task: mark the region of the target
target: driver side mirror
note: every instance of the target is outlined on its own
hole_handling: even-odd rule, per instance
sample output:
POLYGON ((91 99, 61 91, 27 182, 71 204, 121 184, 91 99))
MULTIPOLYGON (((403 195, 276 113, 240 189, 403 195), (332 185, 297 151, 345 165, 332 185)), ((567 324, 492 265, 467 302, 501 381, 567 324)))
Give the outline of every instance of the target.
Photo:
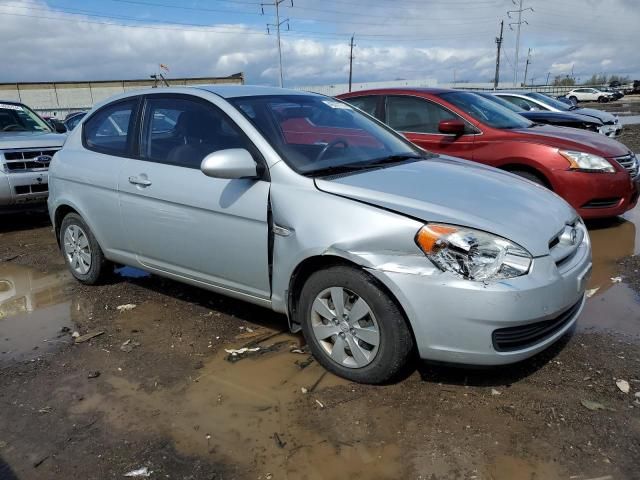
POLYGON ((216 151, 209 154, 201 161, 201 171, 209 177, 227 179, 258 178, 258 169, 255 161, 249 151, 241 148, 235 148, 216 151))
POLYGON ((458 136, 465 134, 465 125, 463 121, 455 119, 457 120, 443 120, 439 122, 438 129, 440 133, 446 134, 450 134, 458 136))

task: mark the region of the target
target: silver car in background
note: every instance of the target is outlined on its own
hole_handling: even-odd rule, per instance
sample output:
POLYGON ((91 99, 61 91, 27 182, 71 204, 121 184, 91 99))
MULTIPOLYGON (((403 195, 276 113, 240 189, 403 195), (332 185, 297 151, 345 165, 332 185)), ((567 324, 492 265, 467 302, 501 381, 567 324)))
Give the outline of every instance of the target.
POLYGON ((128 265, 286 313, 292 331, 301 330, 316 359, 329 370, 354 381, 376 383, 389 381, 405 366, 415 351, 424 359, 467 364, 494 365, 520 361, 546 348, 573 326, 583 306, 585 288, 591 268, 590 244, 586 229, 574 210, 557 195, 508 173, 466 161, 428 154, 373 118, 340 101, 320 95, 266 87, 218 86, 156 89, 127 93, 94 107, 56 155, 50 171, 49 208, 61 249, 72 274, 82 283, 96 284, 112 270, 111 263, 128 265))

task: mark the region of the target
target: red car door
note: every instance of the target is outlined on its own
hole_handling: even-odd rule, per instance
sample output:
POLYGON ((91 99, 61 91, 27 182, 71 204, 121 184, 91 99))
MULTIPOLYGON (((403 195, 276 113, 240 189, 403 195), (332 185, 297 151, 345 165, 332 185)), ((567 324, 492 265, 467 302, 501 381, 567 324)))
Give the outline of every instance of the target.
POLYGON ((473 153, 475 137, 479 132, 476 128, 457 114, 446 108, 430 100, 420 97, 405 95, 388 95, 385 100, 384 119, 386 124, 400 132, 412 142, 428 151, 473 160, 473 153), (440 121, 455 120, 462 121, 465 125, 465 132, 461 135, 445 134, 440 132, 439 127, 440 121))

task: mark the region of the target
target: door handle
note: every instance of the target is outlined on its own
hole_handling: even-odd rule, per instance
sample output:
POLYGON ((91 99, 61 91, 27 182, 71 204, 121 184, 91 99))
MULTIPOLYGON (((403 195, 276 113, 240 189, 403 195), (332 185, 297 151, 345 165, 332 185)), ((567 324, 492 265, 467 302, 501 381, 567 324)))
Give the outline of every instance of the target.
POLYGON ((129 183, 140 186, 145 187, 149 186, 153 183, 152 182, 146 179, 142 179, 134 176, 130 176, 128 179, 129 183))

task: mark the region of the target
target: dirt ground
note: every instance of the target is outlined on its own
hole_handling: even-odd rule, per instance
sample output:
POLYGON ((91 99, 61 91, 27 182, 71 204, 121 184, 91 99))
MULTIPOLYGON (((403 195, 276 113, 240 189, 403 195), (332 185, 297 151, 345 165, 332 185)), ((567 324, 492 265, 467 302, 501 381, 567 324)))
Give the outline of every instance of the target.
POLYGON ((111 479, 146 466, 152 478, 191 479, 464 479, 525 480, 540 479, 640 479, 640 266, 635 255, 640 251, 640 207, 619 220, 589 224, 594 253, 594 267, 587 304, 577 329, 547 352, 520 364, 496 369, 456 369, 417 361, 406 377, 394 384, 376 387, 352 384, 326 373, 307 353, 300 337, 287 333, 285 318, 262 309, 131 269, 120 270, 109 284, 97 287, 83 287, 66 274, 47 216, 40 214, 3 217, 0 223, 0 479, 111 479), (235 356, 224 350, 241 347, 260 350, 235 356), (73 334, 100 334, 81 343, 74 343, 73 334), (615 384, 621 379, 629 384, 628 394, 615 384))

